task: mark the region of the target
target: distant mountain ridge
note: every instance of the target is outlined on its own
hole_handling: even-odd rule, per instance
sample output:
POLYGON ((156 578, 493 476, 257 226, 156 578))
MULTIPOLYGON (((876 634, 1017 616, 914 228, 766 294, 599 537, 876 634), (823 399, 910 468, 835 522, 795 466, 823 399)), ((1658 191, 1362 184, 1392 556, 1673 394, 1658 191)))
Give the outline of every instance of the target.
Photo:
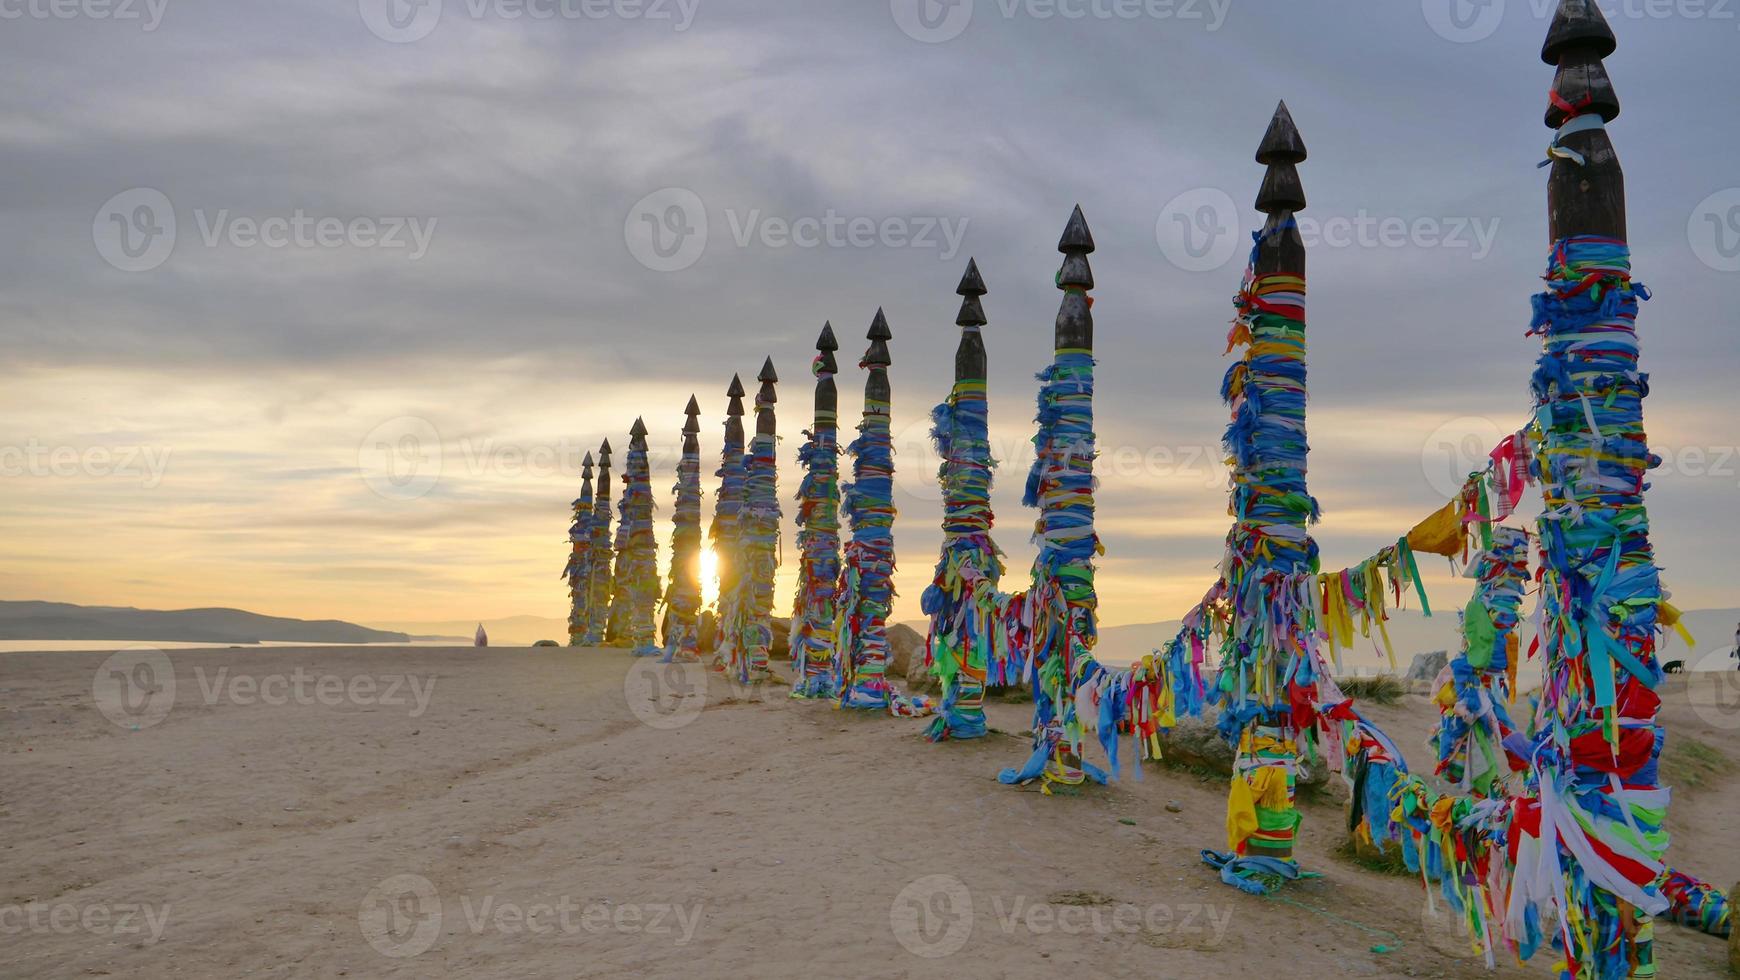
POLYGON ((343 643, 409 642, 407 633, 379 630, 337 620, 307 620, 263 615, 233 608, 205 608, 174 610, 146 610, 133 607, 87 606, 57 602, 0 600, 0 640, 80 640, 204 642, 229 644, 266 642, 343 643))

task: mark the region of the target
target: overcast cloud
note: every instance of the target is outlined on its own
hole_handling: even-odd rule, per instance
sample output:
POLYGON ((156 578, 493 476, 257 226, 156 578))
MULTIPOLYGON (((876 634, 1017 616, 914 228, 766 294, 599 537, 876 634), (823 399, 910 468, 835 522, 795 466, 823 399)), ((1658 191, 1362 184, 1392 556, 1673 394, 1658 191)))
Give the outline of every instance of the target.
MULTIPOLYGON (((1312 486, 1326 507, 1319 535, 1327 564, 1356 562, 1443 502, 1459 449, 1521 424, 1537 342, 1522 336, 1545 254, 1543 114, 1552 71, 1538 60, 1548 0, 954 0, 360 0, 0 0, 0 275, 7 382, 0 390, 0 516, 9 528, 0 581, 3 596, 156 606, 237 605, 280 614, 373 620, 563 614, 562 551, 580 453, 644 415, 662 452, 653 489, 667 521, 683 402, 699 394, 710 513, 726 382, 772 355, 781 372, 782 490, 788 516, 781 594, 791 593, 796 440, 807 421, 811 344, 825 319, 842 338, 842 409, 856 405, 858 340, 881 305, 893 328, 895 428, 901 435, 900 618, 913 618, 940 539, 924 418, 949 387, 959 273, 973 255, 987 279, 993 432, 1005 459, 995 500, 999 541, 1024 573, 1032 516, 1018 504, 1036 371, 1049 359, 1058 233, 1078 201, 1094 230, 1106 622, 1167 619, 1210 582, 1226 526, 1218 396, 1224 338, 1263 171, 1251 157, 1277 100, 1285 97, 1308 145, 1312 486), (375 447, 422 435, 428 486, 380 485, 375 447)), ((1740 275, 1740 143, 1730 123, 1740 3, 1614 1, 1608 8, 1622 47, 1608 63, 1626 111, 1610 129, 1627 170, 1636 272, 1656 292, 1641 318, 1652 439, 1670 456, 1649 500, 1666 579, 1687 606, 1736 605, 1732 556, 1740 550, 1736 290, 1740 275)))

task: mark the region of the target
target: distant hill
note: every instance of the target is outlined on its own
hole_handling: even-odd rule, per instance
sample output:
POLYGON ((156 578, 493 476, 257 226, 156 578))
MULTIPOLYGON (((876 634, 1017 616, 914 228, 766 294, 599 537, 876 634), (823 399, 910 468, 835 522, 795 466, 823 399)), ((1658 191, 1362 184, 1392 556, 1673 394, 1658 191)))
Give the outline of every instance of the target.
POLYGON ((35 601, 0 601, 0 640, 79 640, 207 642, 226 644, 266 642, 341 643, 409 642, 409 636, 403 632, 383 631, 335 620, 314 621, 268 616, 231 608, 204 608, 167 611, 35 601))

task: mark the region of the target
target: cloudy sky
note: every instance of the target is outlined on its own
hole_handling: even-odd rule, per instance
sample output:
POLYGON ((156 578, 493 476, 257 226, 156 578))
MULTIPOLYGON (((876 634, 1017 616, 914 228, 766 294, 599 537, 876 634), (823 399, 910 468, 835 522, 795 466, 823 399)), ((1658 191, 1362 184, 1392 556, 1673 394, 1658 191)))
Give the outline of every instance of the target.
MULTIPOLYGON (((1538 60, 1549 0, 800 0, 0 0, 0 229, 5 381, 0 387, 0 596, 156 607, 231 605, 282 615, 381 621, 565 614, 560 569, 581 454, 644 414, 657 452, 654 492, 667 519, 682 406, 700 396, 709 512, 727 381, 772 355, 782 374, 782 492, 789 518, 780 593, 791 594, 796 441, 810 404, 807 365, 816 331, 830 319, 851 356, 879 305, 892 325, 902 618, 913 618, 941 537, 924 418, 949 387, 958 275, 974 255, 985 275, 1000 541, 1017 570, 1029 562, 1031 514, 1019 506, 1036 371, 1049 359, 1058 233, 1079 201, 1096 237, 1103 620, 1110 625, 1173 618, 1211 581, 1226 523, 1219 449, 1224 337, 1262 171, 1251 156, 1278 98, 1286 98, 1312 153, 1301 171, 1309 196, 1312 475, 1326 565, 1355 563, 1438 506, 1483 448, 1523 421, 1536 342, 1522 335, 1546 251, 1542 116, 1552 72, 1538 60)), ((1610 128, 1627 170, 1636 269, 1657 294, 1642 316, 1651 438, 1668 459, 1649 497, 1661 564, 1685 606, 1737 605, 1733 556, 1740 551, 1736 291, 1740 279, 1740 143, 1728 120, 1740 2, 1615 0, 1608 8, 1622 46, 1609 64, 1626 113, 1610 128)), ((843 356, 842 408, 853 407, 860 375, 843 356)), ((1447 602, 1459 586, 1434 569, 1447 602)))

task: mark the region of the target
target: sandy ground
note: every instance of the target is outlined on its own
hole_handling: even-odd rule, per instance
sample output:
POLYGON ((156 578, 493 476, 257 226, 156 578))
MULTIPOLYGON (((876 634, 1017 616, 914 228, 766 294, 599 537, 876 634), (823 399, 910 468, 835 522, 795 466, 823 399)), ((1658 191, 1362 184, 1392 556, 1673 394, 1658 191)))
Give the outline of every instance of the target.
MULTIPOLYGON (((918 738, 923 724, 787 701, 783 691, 736 691, 721 680, 634 666, 623 651, 378 648, 169 651, 176 690, 169 704, 162 661, 108 663, 106 653, 0 653, 0 977, 873 977, 1550 976, 1546 960, 1487 973, 1446 921, 1429 918, 1418 882, 1363 870, 1335 853, 1343 817, 1334 803, 1307 805, 1301 860, 1325 875, 1264 899, 1234 892, 1198 861, 1199 848, 1224 844, 1222 783, 1152 766, 1141 779, 1054 798, 997 784, 995 772, 1024 758, 1025 742, 1006 735, 932 747, 918 738)), ((1740 829, 1735 822, 1740 694, 1723 677, 1671 683, 1665 699, 1669 728, 1717 748, 1675 800, 1675 855, 1682 865, 1724 884, 1740 879, 1740 829)), ((1664 977, 1724 977, 1720 941, 1662 926, 1664 977)), ((1431 711, 1421 698, 1377 711, 1386 728, 1418 756, 1431 711)), ((997 704, 993 724, 1018 732, 1028 709, 997 704)))

